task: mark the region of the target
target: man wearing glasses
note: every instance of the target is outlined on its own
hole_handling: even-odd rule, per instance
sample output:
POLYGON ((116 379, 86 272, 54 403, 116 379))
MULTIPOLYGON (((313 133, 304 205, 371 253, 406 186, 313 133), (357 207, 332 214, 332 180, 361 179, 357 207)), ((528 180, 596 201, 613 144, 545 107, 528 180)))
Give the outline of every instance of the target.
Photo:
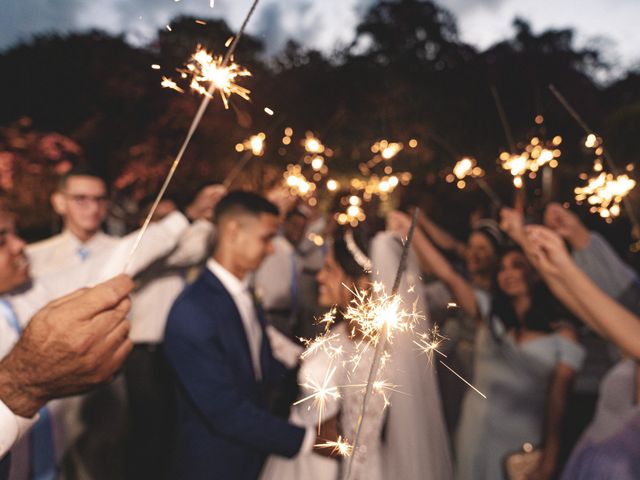
POLYGON ((62 218, 64 227, 62 233, 28 246, 26 251, 29 258, 32 277, 36 278, 82 262, 88 258, 114 246, 118 239, 103 232, 101 228, 107 214, 108 203, 107 188, 104 180, 89 170, 73 169, 62 178, 56 191, 51 198, 54 209, 62 218))

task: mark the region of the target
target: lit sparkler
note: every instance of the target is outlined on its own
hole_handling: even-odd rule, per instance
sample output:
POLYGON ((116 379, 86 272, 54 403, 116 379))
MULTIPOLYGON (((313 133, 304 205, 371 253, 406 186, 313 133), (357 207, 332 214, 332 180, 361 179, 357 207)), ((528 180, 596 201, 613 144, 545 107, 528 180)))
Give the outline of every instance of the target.
POLYGON ((451 183, 457 180, 456 184, 457 188, 462 189, 466 188, 466 183, 465 178, 469 177, 473 179, 481 189, 485 192, 496 208, 501 208, 502 204, 501 200, 499 197, 486 181, 484 178, 485 173, 483 169, 477 165, 477 161, 473 158, 469 157, 462 157, 455 165, 451 173, 446 176, 446 181, 451 183))
POLYGON ((324 448, 332 448, 331 454, 336 454, 345 457, 351 456, 353 451, 353 447, 347 440, 342 438, 342 436, 338 436, 337 441, 328 441, 324 443, 315 445, 315 447, 324 448))
POLYGON ((289 164, 284 175, 284 185, 294 194, 300 197, 305 198, 312 194, 316 189, 316 184, 308 180, 302 172, 300 165, 295 165, 289 164))
POLYGON ((585 201, 591 206, 590 211, 598 214, 609 222, 620 215, 621 210, 620 205, 621 201, 636 187, 636 181, 630 178, 626 174, 615 176, 611 173, 601 172, 596 176, 588 179, 587 185, 575 188, 575 195, 576 202, 580 204, 585 201))
MULTIPOLYGON (((149 211, 124 264, 123 271, 125 274, 135 254, 156 210, 164 195, 196 130, 203 116, 217 86, 215 82, 211 81, 208 88, 207 93, 204 97, 192 121, 186 136, 173 162, 165 180, 159 191, 151 208, 149 211)), ((248 23, 254 12, 260 0, 254 0, 250 8, 232 43, 220 63, 221 68, 226 68, 248 23)))
MULTIPOLYGON (((353 447, 354 455, 357 451, 357 448, 368 402, 373 390, 374 384, 379 371, 387 339, 389 335, 389 329, 400 324, 397 319, 392 319, 389 315, 393 310, 388 307, 383 312, 379 320, 375 320, 373 323, 379 325, 379 331, 375 335, 376 341, 376 345, 367 383, 355 436, 353 447)), ((397 295, 401 280, 405 270, 410 247, 416 227, 419 209, 416 209, 413 214, 412 221, 406 240, 403 247, 391 294, 391 305, 396 305, 396 311, 398 306, 396 302, 397 295)), ((346 480, 350 480, 353 462, 353 455, 346 466, 346 480)))
POLYGON ((348 199, 348 203, 344 212, 336 214, 336 220, 341 225, 350 225, 355 228, 358 224, 358 223, 366 220, 366 216, 362 208, 362 199, 356 195, 351 195, 348 199))
POLYGON ((260 156, 264 155, 264 144, 266 137, 265 133, 261 132, 251 136, 247 139, 240 143, 236 144, 235 150, 239 152, 250 151, 255 156, 260 156))
MULTIPOLYGON (((250 90, 235 83, 240 78, 252 75, 249 71, 234 62, 225 61, 226 57, 209 52, 199 44, 195 52, 185 67, 177 70, 184 77, 190 77, 189 85, 192 90, 202 95, 211 97, 214 91, 218 92, 226 109, 229 107, 228 102, 230 96, 235 94, 249 101, 250 90)), ((173 88, 167 80, 172 80, 163 78, 162 87, 173 88)))

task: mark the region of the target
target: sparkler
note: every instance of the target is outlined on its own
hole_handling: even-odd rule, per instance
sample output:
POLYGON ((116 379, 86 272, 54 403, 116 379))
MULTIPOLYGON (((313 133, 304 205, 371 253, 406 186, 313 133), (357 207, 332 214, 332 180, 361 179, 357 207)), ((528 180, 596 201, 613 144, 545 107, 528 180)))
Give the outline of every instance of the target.
POLYGON ((457 179, 457 187, 462 190, 466 185, 465 178, 468 177, 472 178, 476 183, 485 193, 489 198, 493 204, 498 209, 502 207, 502 202, 499 197, 484 179, 483 177, 485 173, 483 169, 477 165, 475 158, 465 157, 456 163, 451 174, 447 175, 447 181, 450 183, 457 179))
POLYGON ((601 172, 596 176, 589 179, 586 186, 574 188, 576 203, 580 204, 586 200, 590 207, 591 213, 597 213, 609 222, 620 215, 620 204, 622 201, 636 185, 636 181, 630 178, 625 174, 614 177, 612 173, 601 172))
POLYGON ((314 447, 325 448, 332 448, 331 454, 337 454, 344 457, 350 457, 353 451, 353 446, 349 444, 347 440, 342 438, 342 436, 338 436, 337 441, 328 441, 322 444, 318 444, 314 447))
MULTIPOLYGON (((594 132, 571 105, 561 92, 551 83, 548 88, 569 114, 584 131, 587 136, 586 146, 595 147, 600 150, 595 152, 602 155, 607 164, 612 175, 619 178, 619 170, 609 152, 601 145, 602 141, 594 132)), ((621 198, 627 211, 631 224, 633 225, 632 234, 636 241, 640 239, 640 223, 632 204, 625 193, 621 198)), ((619 210, 619 205, 614 211, 619 210)))
POLYGON ((309 181, 302 172, 302 168, 298 165, 289 164, 286 171, 283 175, 284 177, 284 185, 289 188, 291 193, 300 197, 305 198, 315 191, 316 187, 315 183, 309 181))
POLYGON ((363 222, 367 218, 362 208, 362 199, 356 195, 351 195, 348 200, 348 205, 345 211, 338 214, 336 214, 336 220, 341 225, 350 225, 355 228, 359 222, 363 222))
MULTIPOLYGON (((237 84, 236 79, 251 76, 251 72, 232 61, 231 65, 227 59, 221 55, 217 56, 209 52, 199 44, 185 68, 176 70, 181 73, 183 78, 191 77, 190 88, 201 95, 212 97, 214 91, 218 91, 226 110, 229 106, 228 100, 231 95, 235 94, 249 101, 250 90, 237 84)), ((161 86, 178 90, 169 83, 172 79, 163 78, 161 86)))
MULTIPOLYGON (((204 95, 201 103, 193 119, 183 143, 174 160, 167 176, 146 218, 130 251, 122 271, 126 272, 148 227, 155 212, 167 189, 192 138, 217 87, 216 83, 211 81, 207 91, 208 95, 204 95)), ((254 0, 238 32, 221 62, 220 67, 225 68, 228 64, 246 27, 260 0, 254 0)))
MULTIPOLYGON (((355 439, 353 445, 353 454, 349 459, 346 469, 346 480, 350 480, 354 456, 357 452, 358 444, 368 402, 372 392, 377 374, 379 369, 384 349, 389 333, 389 329, 392 324, 393 320, 385 316, 377 335, 377 342, 364 396, 361 411, 356 429, 355 439)), ((392 299, 397 295, 401 280, 405 270, 410 247, 416 227, 419 210, 417 208, 414 212, 411 225, 405 242, 403 246, 402 252, 391 294, 392 299)))

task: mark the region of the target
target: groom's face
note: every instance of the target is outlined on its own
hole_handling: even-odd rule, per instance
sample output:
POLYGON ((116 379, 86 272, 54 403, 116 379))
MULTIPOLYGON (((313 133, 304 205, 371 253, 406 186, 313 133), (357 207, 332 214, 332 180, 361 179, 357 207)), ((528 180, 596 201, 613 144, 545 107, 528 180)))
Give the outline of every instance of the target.
POLYGON ((246 271, 256 271, 265 258, 273 253, 274 249, 272 241, 278 232, 279 220, 277 216, 265 213, 262 213, 257 216, 248 215, 244 216, 238 220, 238 229, 234 241, 234 249, 236 252, 236 257, 242 268, 246 271))

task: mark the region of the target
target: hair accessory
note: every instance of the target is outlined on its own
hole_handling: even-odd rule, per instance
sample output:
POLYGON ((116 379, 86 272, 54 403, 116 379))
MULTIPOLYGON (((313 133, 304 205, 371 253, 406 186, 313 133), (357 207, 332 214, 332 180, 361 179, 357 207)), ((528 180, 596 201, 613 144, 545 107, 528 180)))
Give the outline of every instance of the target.
POLYGON ((352 230, 349 229, 345 232, 344 237, 347 248, 353 257, 356 262, 366 273, 370 273, 372 269, 372 264, 370 259, 357 245, 354 238, 352 230))

